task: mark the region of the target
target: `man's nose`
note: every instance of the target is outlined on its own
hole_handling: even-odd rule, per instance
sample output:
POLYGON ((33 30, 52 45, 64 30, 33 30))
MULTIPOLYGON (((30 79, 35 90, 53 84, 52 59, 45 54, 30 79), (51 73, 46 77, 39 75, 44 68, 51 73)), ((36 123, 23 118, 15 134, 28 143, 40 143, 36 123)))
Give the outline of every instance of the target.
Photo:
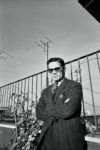
POLYGON ((53 71, 53 74, 57 73, 54 69, 53 71))

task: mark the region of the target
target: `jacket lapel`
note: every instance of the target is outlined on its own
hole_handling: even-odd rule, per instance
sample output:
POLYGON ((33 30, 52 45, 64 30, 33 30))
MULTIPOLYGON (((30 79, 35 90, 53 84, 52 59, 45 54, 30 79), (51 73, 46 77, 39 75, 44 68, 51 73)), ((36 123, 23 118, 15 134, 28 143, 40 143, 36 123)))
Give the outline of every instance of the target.
POLYGON ((53 85, 50 85, 47 90, 46 96, 47 100, 47 102, 48 104, 52 104, 53 102, 53 98, 52 89, 53 85))
POLYGON ((55 93, 54 103, 58 102, 57 101, 57 97, 58 99, 59 95, 61 95, 63 90, 68 82, 68 79, 66 78, 65 77, 61 84, 58 88, 56 94, 55 93))

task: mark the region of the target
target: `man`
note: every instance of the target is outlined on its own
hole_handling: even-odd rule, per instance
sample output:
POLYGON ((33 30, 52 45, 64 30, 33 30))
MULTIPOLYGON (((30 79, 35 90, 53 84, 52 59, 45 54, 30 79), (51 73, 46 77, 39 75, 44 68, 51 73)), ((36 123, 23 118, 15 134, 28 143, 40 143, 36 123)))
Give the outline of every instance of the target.
POLYGON ((45 89, 43 91, 40 99, 39 102, 36 107, 36 113, 37 119, 44 121, 44 125, 40 136, 37 149, 40 150, 83 150, 84 148, 84 136, 80 119, 81 107, 82 89, 81 84, 76 82, 77 81, 68 80, 65 76, 65 64, 63 60, 63 59, 56 57, 49 59, 47 63, 49 74, 50 72, 51 78, 54 82, 54 84, 49 86, 45 89), (57 86, 58 83, 58 88, 57 86))

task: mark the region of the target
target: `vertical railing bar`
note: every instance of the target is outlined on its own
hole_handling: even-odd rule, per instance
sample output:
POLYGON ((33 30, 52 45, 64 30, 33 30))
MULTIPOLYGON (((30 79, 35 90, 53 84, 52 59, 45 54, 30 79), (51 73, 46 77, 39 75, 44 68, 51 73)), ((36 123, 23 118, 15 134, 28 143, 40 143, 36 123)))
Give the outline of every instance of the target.
POLYGON ((10 104, 11 98, 11 85, 13 84, 10 84, 9 96, 8 105, 9 109, 10 108, 10 104))
POLYGON ((88 58, 88 55, 87 58, 87 63, 88 67, 89 77, 90 85, 92 98, 93 107, 94 119, 96 128, 97 127, 96 114, 95 109, 94 98, 93 91, 92 82, 90 70, 90 66, 88 58))
MULTIPOLYGON (((15 95, 17 95, 17 83, 15 83, 15 95)), ((14 107, 15 105, 15 97, 14 99, 14 107)), ((17 114, 17 108, 16 110, 16 116, 17 114)), ((16 123, 16 119, 15 117, 15 121, 16 123)))
POLYGON ((15 86, 15 94, 17 94, 16 91, 16 82, 14 88, 15 86))
POLYGON ((81 69, 80 60, 78 60, 79 72, 80 78, 80 82, 82 85, 82 80, 81 69))
POLYGON ((1 108, 3 105, 3 98, 2 89, 4 88, 0 88, 1 89, 0 92, 1 90, 1 95, 0 95, 2 100, 2 104, 1 108))
POLYGON ((10 86, 10 94, 9 105, 9 109, 11 105, 11 101, 12 89, 12 83, 10 86))
POLYGON ((4 88, 5 88, 4 86, 1 90, 2 95, 1 93, 2 99, 2 108, 4 105, 4 96, 3 98, 4 88))
POLYGON ((100 65, 99 60, 98 53, 96 53, 97 61, 99 73, 100 76, 100 65))
MULTIPOLYGON (((30 78, 28 78, 28 87, 27 100, 27 112, 28 112, 29 104, 29 82, 30 78)), ((28 116, 28 115, 27 113, 27 118, 28 116)))
POLYGON ((8 101, 7 106, 8 108, 9 103, 10 91, 10 84, 8 87, 9 91, 8 89, 8 98, 7 103, 8 101))
POLYGON ((1 93, 2 101, 2 108, 4 104, 3 103, 4 102, 3 99, 3 88, 5 87, 1 88, 1 93))
MULTIPOLYGON (((16 129, 16 133, 17 141, 18 143, 18 137, 17 132, 18 134, 17 129, 17 109, 15 109, 15 97, 14 98, 14 117, 16 129)), ((15 82, 15 96, 17 95, 17 92, 16 94, 17 90, 17 82, 15 82)))
POLYGON ((2 98, 2 88, 0 88, 0 95, 1 99, 0 103, 1 101, 1 106, 0 107, 2 107, 2 101, 3 103, 2 98))
POLYGON ((33 102, 33 75, 32 77, 32 92, 31 90, 32 95, 31 96, 33 102))
MULTIPOLYGON (((31 90, 31 104, 32 106, 33 98, 33 75, 32 77, 31 81, 32 79, 31 90)), ((31 105, 31 111, 32 113, 32 109, 33 109, 31 105)))
POLYGON ((5 103, 4 94, 5 87, 3 87, 2 90, 2 103, 3 105, 1 106, 5 107, 5 103))
MULTIPOLYGON (((16 89, 18 97, 17 102, 18 104, 19 98, 19 82, 20 81, 16 82, 16 89)), ((19 118, 18 114, 18 108, 16 113, 19 118)), ((18 119, 18 118, 17 117, 17 119, 18 119)))
POLYGON ((7 99, 6 100, 6 104, 5 108, 7 106, 9 95, 9 84, 6 88, 7 94, 6 92, 7 96, 6 94, 7 98, 6 96, 7 99))
POLYGON ((12 87, 13 85, 12 90, 12 96, 11 101, 12 99, 11 104, 11 112, 14 113, 14 102, 15 96, 14 98, 15 94, 15 83, 13 83, 12 87))
POLYGON ((36 105, 37 103, 37 91, 38 79, 38 75, 36 75, 36 105))
POLYGON ((0 102, 0 107, 2 107, 2 91, 1 93, 2 88, 0 88, 0 99, 1 97, 0 102))
MULTIPOLYGON (((25 84, 23 85, 24 87, 22 94, 23 92, 24 94, 24 100, 26 97, 26 79, 22 81, 22 84, 25 84)), ((21 90, 22 92, 22 89, 21 90)), ((24 108, 25 110, 25 107, 24 108)))
MULTIPOLYGON (((26 94, 25 96, 26 88, 26 79, 25 79, 21 81, 21 96, 23 94, 24 99, 22 100, 26 100, 25 99, 26 94), (23 86, 23 90, 22 92, 22 88, 23 86)), ((25 111, 25 106, 24 109, 25 111)))
MULTIPOLYGON (((11 109, 13 112, 13 106, 14 108, 13 104, 14 106, 13 100, 13 98, 14 100, 13 95, 12 96, 11 101, 11 109)), ((12 94, 13 94, 15 93, 14 92, 14 82, 12 85, 12 94)))
MULTIPOLYGON (((11 104, 11 85, 13 84, 10 84, 10 89, 9 94, 8 107, 10 111, 11 114, 10 102, 11 104)), ((10 116, 9 116, 10 118, 12 117, 10 116)))
MULTIPOLYGON (((5 103, 4 94, 4 89, 6 88, 3 88, 2 93, 3 103, 3 107, 5 107, 5 103)), ((5 116, 4 115, 5 113, 3 111, 2 115, 2 119, 4 119, 5 116)))
MULTIPOLYGON (((80 81, 80 82, 82 86, 82 81, 81 68, 81 64, 79 59, 78 61, 79 69, 80 81)), ((83 115, 85 119, 85 109, 84 100, 84 96, 82 95, 82 101, 83 111, 83 115)), ((83 86, 82 88, 82 92, 83 94, 83 86)))
POLYGON ((3 102, 3 106, 6 107, 6 98, 4 101, 4 96, 3 98, 4 94, 4 89, 3 87, 2 94, 3 102))
POLYGON ((15 124, 16 126, 16 122, 15 109, 15 103, 16 91, 16 83, 14 83, 14 95, 15 95, 13 99, 13 108, 14 116, 15 124))
POLYGON ((24 81, 24 95, 25 97, 26 89, 26 78, 24 81))
POLYGON ((23 84, 23 80, 21 80, 21 96, 22 94, 22 90, 23 84))
POLYGON ((17 95, 19 95, 19 93, 18 82, 16 82, 17 87, 16 85, 17 95))
POLYGON ((12 84, 10 84, 10 88, 9 97, 9 107, 10 109, 11 99, 11 90, 12 84))
POLYGON ((72 63, 70 63, 71 74, 71 78, 73 81, 73 76, 72 67, 72 63))
POLYGON ((19 80, 18 82, 18 96, 20 91, 19 86, 19 80))
POLYGON ((16 82, 14 87, 15 89, 15 93, 14 102, 14 106, 15 104, 15 100, 17 95, 17 91, 16 84, 17 84, 16 82))
POLYGON ((41 93, 42 91, 42 72, 41 74, 41 93))
MULTIPOLYGON (((1 89, 0 87, 1 94, 2 95, 0 95, 2 100, 2 104, 1 107, 3 107, 3 88, 1 89)), ((2 112, 1 114, 1 122, 3 119, 4 114, 2 112)), ((4 88, 5 88, 5 87, 4 86, 4 88)))
POLYGON ((5 108, 5 98, 6 100, 5 93, 5 86, 2 91, 2 99, 3 105, 5 108))

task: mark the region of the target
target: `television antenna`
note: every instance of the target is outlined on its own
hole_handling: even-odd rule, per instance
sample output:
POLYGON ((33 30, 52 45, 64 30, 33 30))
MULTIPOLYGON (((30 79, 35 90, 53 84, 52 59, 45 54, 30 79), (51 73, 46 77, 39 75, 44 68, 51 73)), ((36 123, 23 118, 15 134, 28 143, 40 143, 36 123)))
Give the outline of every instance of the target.
MULTIPOLYGON (((35 42, 35 44, 36 44, 41 48, 45 51, 44 52, 48 53, 47 54, 46 56, 47 58, 47 62, 49 58, 49 45, 50 43, 54 45, 55 45, 55 43, 51 41, 48 37, 45 37, 46 41, 45 43, 43 40, 40 40, 39 44, 38 42, 35 42)), ((49 82, 48 81, 48 71, 47 74, 47 87, 49 82)), ((47 67, 47 69, 48 69, 48 68, 47 67)))

